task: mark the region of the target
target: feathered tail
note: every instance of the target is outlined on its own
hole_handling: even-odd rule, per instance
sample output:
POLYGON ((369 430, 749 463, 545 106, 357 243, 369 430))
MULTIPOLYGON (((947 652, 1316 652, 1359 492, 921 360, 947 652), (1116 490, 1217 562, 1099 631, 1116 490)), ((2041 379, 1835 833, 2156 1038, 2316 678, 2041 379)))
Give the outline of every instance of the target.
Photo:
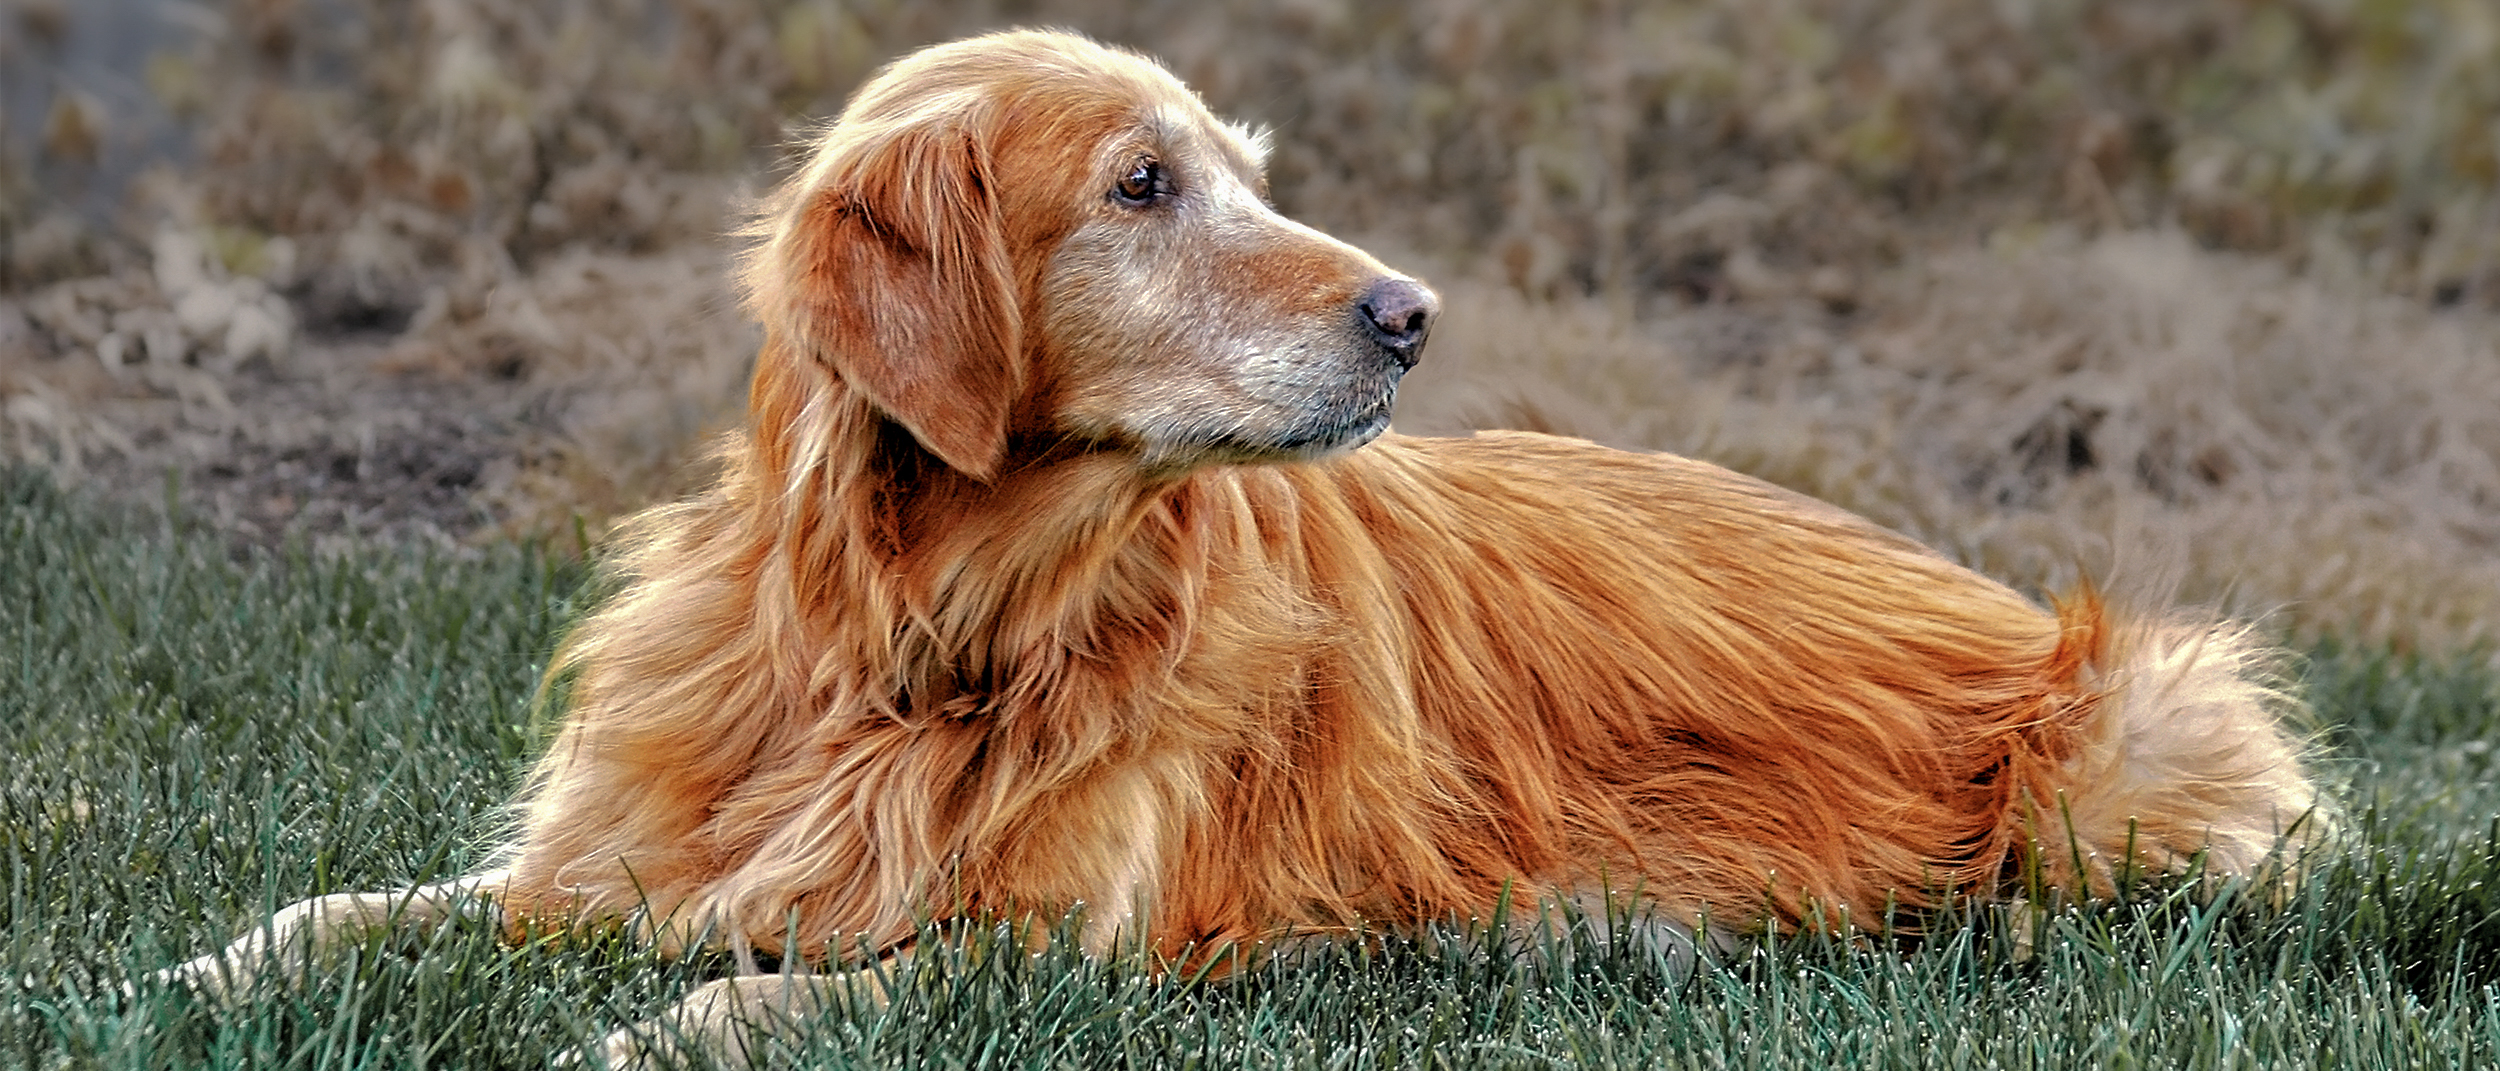
POLYGON ((2329 824, 2304 759, 2305 707, 2284 687, 2282 654, 2261 643, 2248 626, 2115 619, 2097 593, 2087 590, 2058 603, 2058 617, 2068 645, 2081 645, 2075 684, 2084 697, 2061 761, 2037 781, 2031 817, 2038 878, 2045 886, 2107 895, 2121 873, 2176 873, 2200 859, 2203 874, 2226 878, 2290 874, 2301 853, 2321 840, 2329 824))

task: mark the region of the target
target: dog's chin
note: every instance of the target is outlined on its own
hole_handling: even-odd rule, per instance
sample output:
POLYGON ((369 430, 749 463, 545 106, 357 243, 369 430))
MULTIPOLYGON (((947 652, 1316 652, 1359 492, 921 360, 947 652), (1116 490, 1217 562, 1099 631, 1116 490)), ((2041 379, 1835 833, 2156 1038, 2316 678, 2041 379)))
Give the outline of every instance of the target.
POLYGON ((1349 453, 1375 440, 1388 430, 1394 393, 1392 389, 1367 404, 1323 408, 1307 414, 1303 420, 1274 430, 1228 429, 1158 440, 1145 436, 1144 458, 1148 469, 1173 472, 1210 465, 1291 463, 1315 461, 1349 453))
POLYGON ((1269 461, 1301 461, 1316 460, 1351 452, 1374 441, 1389 428, 1391 408, 1389 400, 1384 398, 1378 405, 1351 418, 1314 429, 1308 434, 1286 437, 1275 444, 1269 461))
POLYGON ((1388 430, 1396 390, 1392 386, 1365 400, 1315 406, 1297 421, 1264 434, 1235 433, 1229 446, 1235 448, 1242 461, 1278 463, 1313 461, 1348 453, 1368 444, 1388 430))

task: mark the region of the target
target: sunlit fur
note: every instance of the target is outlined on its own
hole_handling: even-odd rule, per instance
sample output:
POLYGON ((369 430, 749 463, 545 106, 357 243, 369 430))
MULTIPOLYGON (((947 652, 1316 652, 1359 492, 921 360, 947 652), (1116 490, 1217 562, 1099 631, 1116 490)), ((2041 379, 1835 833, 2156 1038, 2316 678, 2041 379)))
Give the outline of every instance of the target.
POLYGON ((2118 617, 2087 592, 2050 611, 1855 516, 1704 463, 1530 434, 1363 442, 1359 411, 1396 380, 1354 360, 1343 321, 1358 288, 1391 272, 1354 249, 1277 217, 1259 198, 1259 143, 1218 120, 1151 62, 1065 35, 1014 32, 907 57, 867 86, 763 211, 744 276, 764 332, 748 423, 711 492, 636 521, 618 594, 571 636, 552 671, 567 702, 563 729, 535 775, 504 901, 526 917, 621 920, 663 942, 700 939, 803 956, 905 941, 916 919, 988 910, 1053 917, 1085 905, 1095 941, 1128 934, 1161 949, 1486 913, 1511 889, 1639 888, 1670 916, 1746 926, 1871 925, 1944 895, 2104 889, 2121 865, 2248 873, 2315 803, 2257 648, 2242 631, 2118 617), (1104 196, 1140 151, 1181 170, 1182 203, 1148 217, 1104 196))

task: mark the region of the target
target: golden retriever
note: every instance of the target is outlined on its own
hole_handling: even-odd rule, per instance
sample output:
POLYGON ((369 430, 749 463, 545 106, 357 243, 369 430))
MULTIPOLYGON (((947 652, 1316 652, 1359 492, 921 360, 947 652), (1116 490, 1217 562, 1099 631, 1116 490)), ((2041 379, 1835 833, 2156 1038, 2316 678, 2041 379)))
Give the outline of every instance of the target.
MULTIPOLYGON (((2119 867, 2242 875, 2262 866, 2317 800, 2256 647, 2234 629, 2120 618, 2087 592, 2049 610, 1856 516, 1705 463, 1526 433, 1414 439, 1386 431, 1394 388, 1423 351, 1437 297, 1359 250, 1279 216, 1264 198, 1264 137, 1219 120, 1155 62, 1063 33, 1010 31, 907 56, 869 82, 755 219, 743 280, 763 330, 746 433, 730 442, 717 487, 637 521, 617 594, 570 636, 549 674, 566 700, 564 726, 532 778, 507 868, 436 887, 305 901, 235 946, 174 970, 203 985, 376 926, 430 922, 481 895, 514 923, 621 925, 649 939, 836 966, 903 948, 920 920, 986 913, 1052 919, 1080 909, 1089 949, 1128 939, 1167 957, 1292 934, 1486 916, 1510 892, 1613 910, 1615 889, 1671 922, 1743 929, 1870 926, 1948 897, 2105 889, 2119 867)), ((736 1058, 745 1022, 806 1013, 845 976, 783 973, 708 985, 657 1029, 610 1038, 612 1061, 689 1039, 736 1058)))

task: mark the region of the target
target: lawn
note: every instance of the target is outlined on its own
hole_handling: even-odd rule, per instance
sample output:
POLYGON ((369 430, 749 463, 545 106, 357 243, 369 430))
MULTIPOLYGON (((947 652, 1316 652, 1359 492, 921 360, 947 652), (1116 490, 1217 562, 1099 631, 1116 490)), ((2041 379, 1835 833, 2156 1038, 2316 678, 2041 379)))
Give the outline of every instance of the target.
MULTIPOLYGON (((520 545, 456 555, 384 547, 254 550, 162 514, 101 514, 28 474, 0 477, 0 644, 9 659, 0 698, 7 898, 0 980, 0 1065, 15 1067, 533 1067, 727 969, 718 957, 668 958, 599 939, 508 949, 480 927, 453 929, 416 946, 375 946, 224 1007, 150 983, 147 972, 222 943, 274 907, 307 895, 439 879, 479 864, 498 831, 498 810, 540 735, 528 712, 538 666, 584 595, 585 569, 520 545)), ((1041 1067, 2474 1067, 2500 1063, 2500 772, 2491 738, 2500 695, 2485 658, 2436 663, 2330 645, 2314 650, 2305 677, 2331 743, 2348 838, 2283 902, 2182 884, 2139 884, 2118 902, 2032 915, 1972 910, 1913 943, 1778 942, 1682 980, 1620 948, 1591 947, 1557 962, 1517 962, 1473 941, 1334 947, 1215 984, 1157 975, 1129 962, 990 954, 995 936, 932 943, 890 1009, 828 1016, 794 1053, 816 1066, 1041 1067)))
POLYGON ((1405 431, 1524 426, 1698 455, 1853 508, 2022 586, 2176 572, 2187 598, 2266 611, 2301 648, 2346 835, 2287 900, 2178 883, 2131 886, 2120 902, 2034 914, 1970 911, 1911 943, 1781 942, 1685 979, 1618 949, 1523 965, 1474 941, 1340 947, 1208 985, 1115 963, 991 954, 992 935, 935 941, 891 1010, 829 1017, 805 1044, 829 1066, 2500 1066, 2500 124, 2500 19, 2491 0, 2003 0, 1136 4, 1125 0, 457 0, 0 1, 0 644, 15 657, 0 695, 7 926, 0 972, 0 1067, 537 1067, 728 968, 591 939, 514 949, 473 928, 359 954, 223 1008, 145 981, 303 896, 440 879, 482 866, 541 730, 529 712, 537 674, 590 577, 573 558, 612 518, 685 489, 700 439, 735 419, 756 341, 722 270, 741 198, 874 67, 918 45, 1013 24, 1061 24, 1161 56, 1221 113, 1273 128, 1279 207, 1433 280, 1450 310, 1398 407, 1405 431))

